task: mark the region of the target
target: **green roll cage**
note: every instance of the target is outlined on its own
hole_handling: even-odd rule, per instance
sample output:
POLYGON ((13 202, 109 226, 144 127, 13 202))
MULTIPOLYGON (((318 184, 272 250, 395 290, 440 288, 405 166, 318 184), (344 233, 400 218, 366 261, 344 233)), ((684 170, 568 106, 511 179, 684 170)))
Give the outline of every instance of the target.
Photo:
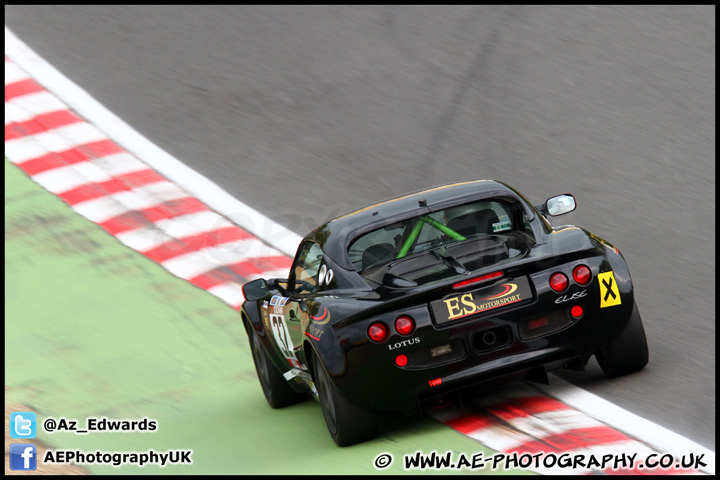
POLYGON ((409 252, 416 241, 424 224, 426 224, 457 241, 464 241, 466 238, 440 222, 428 216, 424 216, 419 218, 413 227, 408 237, 395 258, 398 259, 405 257, 409 252))

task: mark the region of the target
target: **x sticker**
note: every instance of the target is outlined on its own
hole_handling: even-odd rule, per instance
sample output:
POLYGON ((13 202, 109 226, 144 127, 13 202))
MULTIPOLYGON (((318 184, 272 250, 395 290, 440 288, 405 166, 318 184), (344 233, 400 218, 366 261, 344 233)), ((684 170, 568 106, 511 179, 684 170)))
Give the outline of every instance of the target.
POLYGON ((614 275, 612 271, 601 273, 598 276, 601 297, 600 308, 604 308, 621 304, 621 300, 619 290, 615 281, 614 275))

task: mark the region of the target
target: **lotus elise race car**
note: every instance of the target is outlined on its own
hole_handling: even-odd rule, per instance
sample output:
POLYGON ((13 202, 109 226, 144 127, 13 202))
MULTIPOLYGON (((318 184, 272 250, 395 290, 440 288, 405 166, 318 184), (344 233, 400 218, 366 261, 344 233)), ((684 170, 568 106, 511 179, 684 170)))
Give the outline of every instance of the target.
POLYGON ((605 375, 613 377, 641 370, 648 362, 648 347, 627 264, 616 246, 576 226, 553 227, 546 218, 574 211, 577 202, 572 194, 558 195, 535 207, 520 194, 500 181, 479 180, 437 187, 376 204, 332 220, 309 233, 300 244, 287 278, 254 280, 243 285, 245 300, 241 310, 261 387, 270 406, 277 408, 303 401, 309 394, 319 401, 332 439, 342 447, 374 438, 378 432, 377 411, 397 411, 412 415, 424 399, 473 385, 512 378, 547 382, 546 371, 564 367, 581 371, 594 354, 605 375))

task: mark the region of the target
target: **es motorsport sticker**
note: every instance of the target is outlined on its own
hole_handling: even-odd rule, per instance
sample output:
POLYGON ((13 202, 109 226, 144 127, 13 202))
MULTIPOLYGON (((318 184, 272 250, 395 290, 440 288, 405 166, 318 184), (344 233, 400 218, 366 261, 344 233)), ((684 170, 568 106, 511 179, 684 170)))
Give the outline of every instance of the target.
POLYGON ((508 305, 522 302, 533 298, 531 289, 526 277, 516 279, 464 293, 447 296, 442 299, 431 302, 431 308, 437 324, 442 324, 453 321, 508 305))

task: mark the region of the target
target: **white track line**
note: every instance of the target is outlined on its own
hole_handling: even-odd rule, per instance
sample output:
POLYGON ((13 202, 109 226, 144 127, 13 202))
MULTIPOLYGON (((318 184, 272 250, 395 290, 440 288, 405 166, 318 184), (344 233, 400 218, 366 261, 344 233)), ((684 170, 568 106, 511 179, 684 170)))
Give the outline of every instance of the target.
POLYGON ((689 453, 704 454, 706 459, 707 467, 700 470, 710 474, 715 475, 715 452, 668 429, 649 421, 574 385, 551 373, 550 385, 531 384, 536 388, 560 400, 564 403, 597 419, 629 435, 639 439, 663 453, 672 453, 678 456, 689 453))

